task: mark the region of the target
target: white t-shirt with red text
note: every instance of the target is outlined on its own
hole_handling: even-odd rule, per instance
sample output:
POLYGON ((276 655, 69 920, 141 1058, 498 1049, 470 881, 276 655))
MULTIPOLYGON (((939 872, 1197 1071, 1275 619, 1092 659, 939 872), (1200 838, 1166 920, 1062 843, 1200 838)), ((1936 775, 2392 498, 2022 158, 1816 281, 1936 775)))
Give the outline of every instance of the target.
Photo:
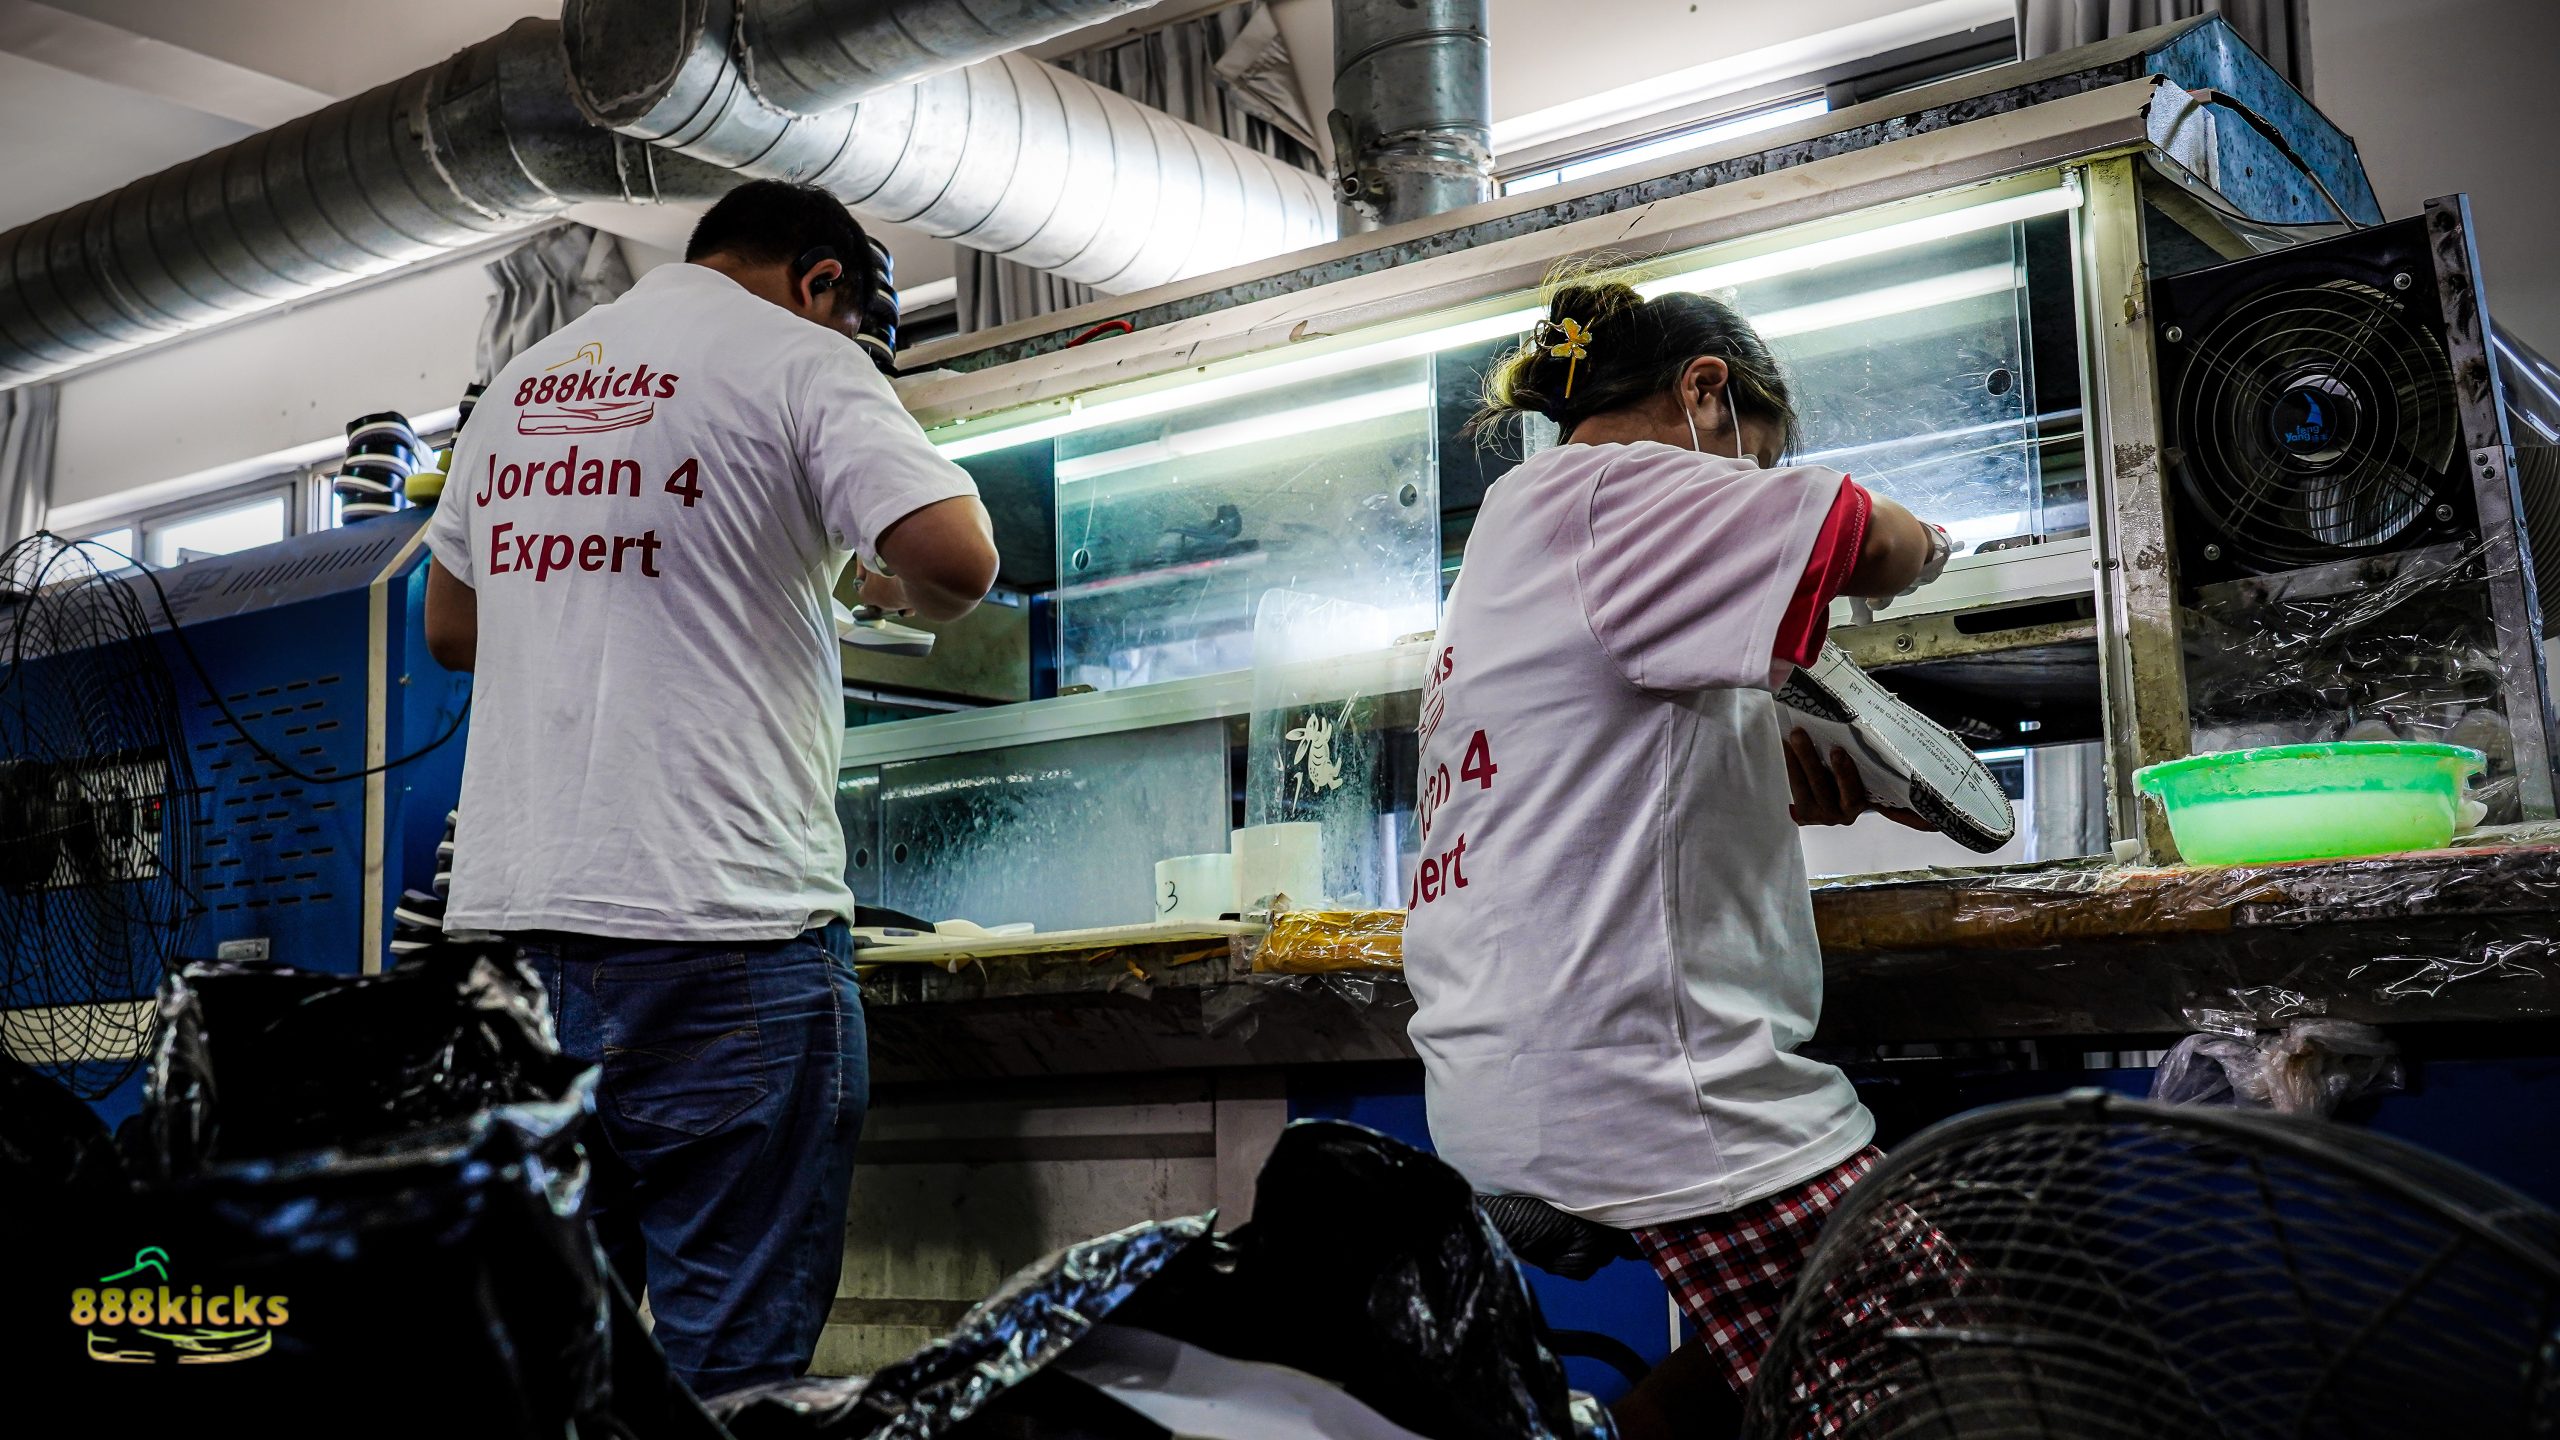
POLYGON ((1864 526, 1863 496, 1833 470, 1760 468, 1746 461, 1644 443, 1560 446, 1533 457, 1494 486, 1476 520, 1434 650, 1421 718, 1423 856, 1402 941, 1434 1145, 1482 1192, 1527 1194, 1598 1222, 1628 1229, 1728 1211, 1827 1171, 1870 1141, 1874 1122, 1839 1069, 1798 1055, 1820 1012, 1822 970, 1771 690, 1787 673, 1779 632, 1836 505, 1864 526))
POLYGON ((833 806, 842 732, 841 670, 829 596, 848 558, 919 507, 976 492, 970 477, 929 445, 863 350, 849 338, 794 316, 707 267, 669 263, 520 355, 493 380, 459 441, 428 540, 436 559, 478 596, 477 668, 446 924, 479 931, 552 930, 642 940, 782 939, 851 911, 842 834, 833 806))

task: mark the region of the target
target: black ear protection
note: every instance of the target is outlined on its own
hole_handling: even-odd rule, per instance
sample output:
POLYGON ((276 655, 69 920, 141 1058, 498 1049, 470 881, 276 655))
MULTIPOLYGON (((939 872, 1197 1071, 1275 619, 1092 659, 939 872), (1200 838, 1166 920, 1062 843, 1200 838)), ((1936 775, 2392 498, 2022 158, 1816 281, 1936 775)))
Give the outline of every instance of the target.
POLYGON ((795 261, 791 271, 795 286, 822 262, 836 261, 840 267, 838 275, 818 278, 810 282, 809 289, 813 296, 830 292, 846 278, 842 258, 832 247, 820 246, 806 251, 795 261))

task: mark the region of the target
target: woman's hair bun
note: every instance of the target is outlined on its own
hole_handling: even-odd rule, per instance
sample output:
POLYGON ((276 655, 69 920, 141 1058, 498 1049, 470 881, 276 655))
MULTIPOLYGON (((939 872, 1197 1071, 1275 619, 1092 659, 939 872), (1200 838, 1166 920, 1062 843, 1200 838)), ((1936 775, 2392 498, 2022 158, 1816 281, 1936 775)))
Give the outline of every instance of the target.
POLYGON ((1614 263, 1604 258, 1553 276, 1544 318, 1485 376, 1482 403, 1469 427, 1480 435, 1513 416, 1537 413, 1569 433, 1580 419, 1638 402, 1673 385, 1693 358, 1712 355, 1726 361, 1729 379, 1725 398, 1743 414, 1777 424, 1792 450, 1797 429, 1790 389, 1774 357, 1747 321, 1721 301, 1702 294, 1675 292, 1650 301, 1624 281, 1596 278, 1590 267, 1614 263))
POLYGON ((1631 313, 1641 308, 1645 300, 1632 286, 1619 281, 1582 281, 1561 286, 1553 292, 1548 305, 1548 322, 1557 324, 1570 317, 1588 330, 1614 316, 1631 313))

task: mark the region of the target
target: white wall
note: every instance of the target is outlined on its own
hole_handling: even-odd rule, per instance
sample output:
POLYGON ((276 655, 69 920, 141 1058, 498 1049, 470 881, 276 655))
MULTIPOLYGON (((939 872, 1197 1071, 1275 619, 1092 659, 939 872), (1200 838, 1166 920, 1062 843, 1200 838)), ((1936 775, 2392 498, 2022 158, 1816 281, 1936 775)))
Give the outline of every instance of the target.
POLYGON ((2309 0, 2315 102, 2356 139, 2387 216, 2413 214, 2427 197, 2469 191, 2478 217, 2486 289, 2493 315, 2545 353, 2560 353, 2560 168, 2551 149, 2560 132, 2560 0, 2309 0))
POLYGON ((96 499, 332 436, 358 415, 385 409, 420 414, 453 406, 472 375, 477 337, 494 290, 481 257, 409 274, 157 348, 63 380, 52 501, 57 507, 96 499))

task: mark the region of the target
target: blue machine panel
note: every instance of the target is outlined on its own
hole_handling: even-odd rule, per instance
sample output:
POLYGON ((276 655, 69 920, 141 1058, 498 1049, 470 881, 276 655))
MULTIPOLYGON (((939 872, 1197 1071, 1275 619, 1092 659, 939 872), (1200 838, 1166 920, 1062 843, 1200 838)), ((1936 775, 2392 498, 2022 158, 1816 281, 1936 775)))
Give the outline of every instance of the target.
MULTIPOLYGON (((220 695, 208 694, 183 648, 163 629, 160 639, 178 687, 201 794, 196 864, 187 884, 201 905, 186 951, 210 957, 226 942, 265 939, 272 960, 302 968, 347 973, 382 965, 391 906, 403 888, 428 889, 444 816, 458 795, 463 735, 369 783, 364 778, 373 709, 381 710, 381 758, 406 756, 452 729, 467 702, 469 678, 439 668, 424 651, 422 518, 403 514, 186 565, 160 577, 186 640, 220 695), (367 877, 368 838, 382 835, 382 869, 367 877), (288 774, 257 753, 259 745, 303 774, 288 774)), ((146 612, 162 620, 159 599, 137 578, 146 612)))

